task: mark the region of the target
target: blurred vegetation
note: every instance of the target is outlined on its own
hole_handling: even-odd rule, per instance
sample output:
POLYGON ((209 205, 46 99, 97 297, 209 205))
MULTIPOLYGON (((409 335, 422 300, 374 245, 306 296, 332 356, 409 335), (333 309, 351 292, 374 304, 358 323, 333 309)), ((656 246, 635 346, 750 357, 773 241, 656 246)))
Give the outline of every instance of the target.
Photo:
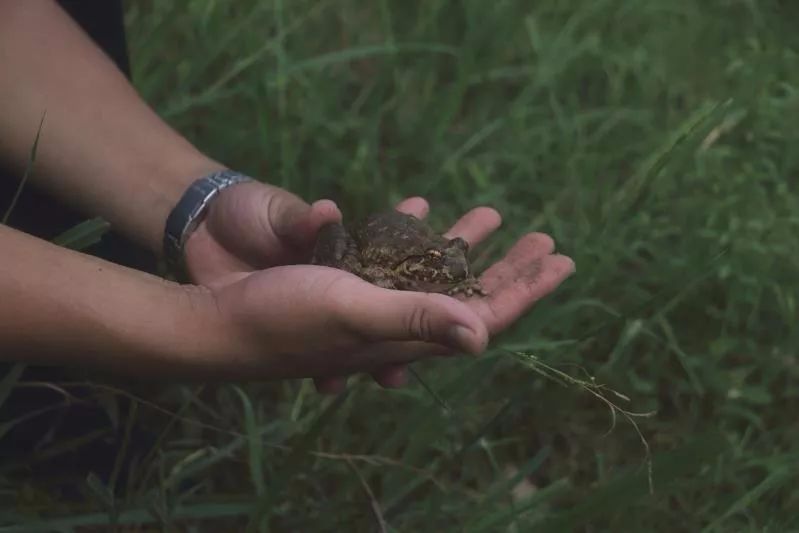
MULTIPOLYGON (((165 529, 192 522, 202 531, 341 531, 782 531, 799 530, 797 299, 799 288, 799 6, 787 1, 715 0, 575 0, 528 2, 522 0, 238 1, 129 1, 127 18, 135 84, 163 117, 214 158, 311 199, 331 197, 352 217, 418 193, 431 200, 431 219, 442 227, 475 204, 493 205, 504 215, 504 225, 484 251, 496 256, 524 231, 546 231, 577 264, 577 274, 493 344, 485 357, 420 363, 415 368, 435 394, 416 382, 403 390, 383 391, 366 379, 352 380, 348 393, 334 399, 318 396, 307 381, 198 388, 175 385, 141 402, 119 388, 95 384, 94 409, 103 413, 94 429, 117 446, 106 473, 77 470, 70 479, 80 496, 59 492, 54 481, 4 463, 0 468, 0 490, 10 498, 0 518, 26 525, 0 531, 31 531, 37 517, 51 528, 157 519, 165 529), (642 435, 620 414, 612 431, 609 407, 594 391, 628 411, 657 413, 635 420, 642 435), (649 493, 647 451, 651 452, 653 493, 649 493)), ((52 458, 86 444, 85 439, 49 443, 32 454, 52 458)))

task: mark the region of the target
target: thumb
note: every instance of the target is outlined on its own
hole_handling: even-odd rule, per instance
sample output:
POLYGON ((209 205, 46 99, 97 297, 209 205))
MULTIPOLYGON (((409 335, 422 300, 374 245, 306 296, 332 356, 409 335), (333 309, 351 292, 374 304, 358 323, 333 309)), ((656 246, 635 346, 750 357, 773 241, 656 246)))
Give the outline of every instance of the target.
POLYGON ((422 341, 444 345, 453 349, 476 355, 485 350, 489 335, 484 323, 475 312, 462 302, 445 295, 383 289, 370 285, 366 288, 351 292, 347 297, 337 299, 343 307, 341 315, 344 319, 346 327, 371 341, 422 341))
POLYGON ((310 205, 296 197, 290 196, 273 200, 269 213, 270 225, 275 235, 283 241, 300 250, 308 249, 314 243, 319 228, 328 223, 341 221, 342 216, 336 204, 330 200, 320 200, 310 205))

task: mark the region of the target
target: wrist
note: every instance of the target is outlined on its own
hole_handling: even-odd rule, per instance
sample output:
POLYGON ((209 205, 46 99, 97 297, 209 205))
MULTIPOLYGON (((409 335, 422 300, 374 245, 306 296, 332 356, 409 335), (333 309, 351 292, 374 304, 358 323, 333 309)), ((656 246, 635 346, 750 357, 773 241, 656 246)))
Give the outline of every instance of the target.
POLYGON ((226 371, 239 350, 229 322, 216 306, 214 295, 208 289, 193 285, 183 285, 148 276, 119 294, 115 308, 124 311, 106 315, 98 329, 105 330, 107 337, 99 336, 96 348, 85 350, 86 356, 94 359, 87 362, 96 366, 129 375, 160 379, 213 379, 226 371))
POLYGON ((0 264, 0 319, 0 357, 13 357, 18 360, 48 364, 89 365, 112 370, 157 376, 172 370, 191 370, 193 362, 231 351, 221 316, 217 313, 212 295, 196 287, 185 287, 139 271, 127 268, 84 254, 62 248, 0 225, 0 248, 8 254, 0 264))
POLYGON ((225 170, 225 166, 197 152, 193 154, 187 154, 181 157, 170 157, 163 162, 154 166, 147 174, 149 179, 146 185, 146 192, 151 197, 149 221, 144 238, 147 246, 159 256, 163 256, 164 244, 164 231, 167 220, 170 214, 187 191, 197 179, 215 172, 225 170))
MULTIPOLYGON (((162 354, 160 360, 153 365, 161 374, 215 381, 279 377, 274 366, 275 359, 268 346, 247 326, 248 320, 238 312, 241 292, 246 285, 240 285, 225 297, 219 295, 225 288, 212 289, 195 285, 179 285, 170 283, 174 307, 178 311, 172 315, 176 321, 168 328, 180 334, 169 337, 168 344, 162 344, 157 353, 162 354), (239 303, 231 306, 233 299, 239 303)), ((236 283, 231 277, 227 284, 236 283)))
POLYGON ((151 366, 160 374, 185 377, 210 378, 224 371, 227 359, 234 358, 237 351, 235 337, 232 333, 229 321, 220 310, 213 292, 205 287, 194 285, 181 285, 167 281, 166 286, 168 304, 164 306, 169 310, 162 321, 164 328, 163 335, 159 335, 155 345, 147 350, 155 356, 151 366))
POLYGON ((172 274, 179 278, 186 278, 187 274, 185 266, 185 246, 189 238, 206 216, 211 204, 223 189, 242 183, 251 182, 252 178, 232 170, 226 169, 208 174, 194 181, 186 190, 169 214, 165 223, 163 243, 163 255, 172 274))

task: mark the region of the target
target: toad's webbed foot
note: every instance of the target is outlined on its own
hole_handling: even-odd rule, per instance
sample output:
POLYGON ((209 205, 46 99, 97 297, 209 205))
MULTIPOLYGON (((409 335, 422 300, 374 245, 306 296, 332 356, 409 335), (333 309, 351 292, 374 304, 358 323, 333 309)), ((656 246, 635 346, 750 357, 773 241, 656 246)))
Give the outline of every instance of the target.
POLYGON ((468 297, 477 295, 482 296, 488 296, 488 294, 482 287, 478 279, 471 277, 446 290, 447 295, 453 296, 458 294, 462 294, 468 297))

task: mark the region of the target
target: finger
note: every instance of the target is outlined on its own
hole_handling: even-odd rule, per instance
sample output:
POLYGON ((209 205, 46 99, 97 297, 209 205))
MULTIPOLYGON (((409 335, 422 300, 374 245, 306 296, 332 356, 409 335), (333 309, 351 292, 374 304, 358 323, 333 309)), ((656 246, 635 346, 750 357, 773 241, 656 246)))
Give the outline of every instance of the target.
POLYGON ((337 205, 333 201, 326 199, 316 201, 312 204, 308 218, 308 223, 314 235, 317 233, 318 229, 327 224, 332 223, 341 222, 342 215, 337 205))
POLYGON ((407 384, 407 366, 403 364, 404 365, 388 365, 383 367, 372 373, 373 379, 381 386, 385 388, 398 388, 407 384))
POLYGON ((406 214, 411 215, 417 218, 422 219, 426 218, 429 212, 429 204, 423 197, 411 197, 403 200, 395 206, 396 210, 406 214))
POLYGON ((515 300, 525 300, 532 303, 542 298, 551 292, 563 281, 575 272, 574 263, 571 258, 556 253, 543 258, 536 264, 529 266, 526 271, 521 268, 516 269, 517 275, 513 277, 511 282, 507 284, 507 288, 500 287, 502 293, 513 291, 519 298, 508 299, 509 303, 515 300))
MULTIPOLYGON (((373 378, 381 387, 388 388, 398 388, 407 384, 407 365, 387 365, 372 373, 373 378)), ((345 390, 347 381, 344 377, 327 377, 325 378, 317 378, 313 380, 318 393, 328 395, 334 395, 339 394, 345 390)))
POLYGON ((554 251, 555 245, 551 237, 542 233, 531 233, 521 237, 506 254, 504 258, 486 270, 481 277, 481 282, 486 290, 490 292, 495 288, 516 276, 529 275, 532 268, 536 268, 536 263, 554 251))
POLYGON ((330 377, 328 378, 318 378, 314 379, 315 388, 320 394, 331 395, 335 395, 344 391, 346 387, 347 379, 343 377, 330 377))
POLYGON ((469 303, 482 318, 492 335, 505 329, 539 300, 553 291, 575 271, 574 262, 568 257, 556 254, 539 257, 530 250, 524 251, 524 243, 520 242, 513 253, 490 268, 481 280, 489 293, 488 298, 470 300, 469 303))
POLYGON ((203 221, 190 236, 185 244, 186 266, 191 280, 196 284, 210 286, 221 277, 233 272, 247 272, 252 270, 252 266, 224 248, 209 231, 207 225, 203 221))
POLYGON ((399 341, 422 341, 443 344, 452 348, 474 354, 483 352, 488 340, 488 333, 481 319, 464 303, 444 295, 388 290, 365 284, 356 291, 346 284, 341 284, 337 294, 328 294, 335 307, 337 317, 345 328, 369 342, 399 341))
POLYGON ((495 209, 487 207, 478 207, 471 210, 458 220, 445 235, 448 238, 460 237, 472 246, 483 240, 500 227, 502 220, 500 215, 495 209))
POLYGON ((274 194, 268 204, 268 220, 273 232, 280 238, 301 249, 306 248, 314 241, 319 229, 326 224, 341 221, 342 215, 336 204, 330 200, 319 200, 310 206, 298 197, 292 194, 285 193, 283 194, 274 194))

